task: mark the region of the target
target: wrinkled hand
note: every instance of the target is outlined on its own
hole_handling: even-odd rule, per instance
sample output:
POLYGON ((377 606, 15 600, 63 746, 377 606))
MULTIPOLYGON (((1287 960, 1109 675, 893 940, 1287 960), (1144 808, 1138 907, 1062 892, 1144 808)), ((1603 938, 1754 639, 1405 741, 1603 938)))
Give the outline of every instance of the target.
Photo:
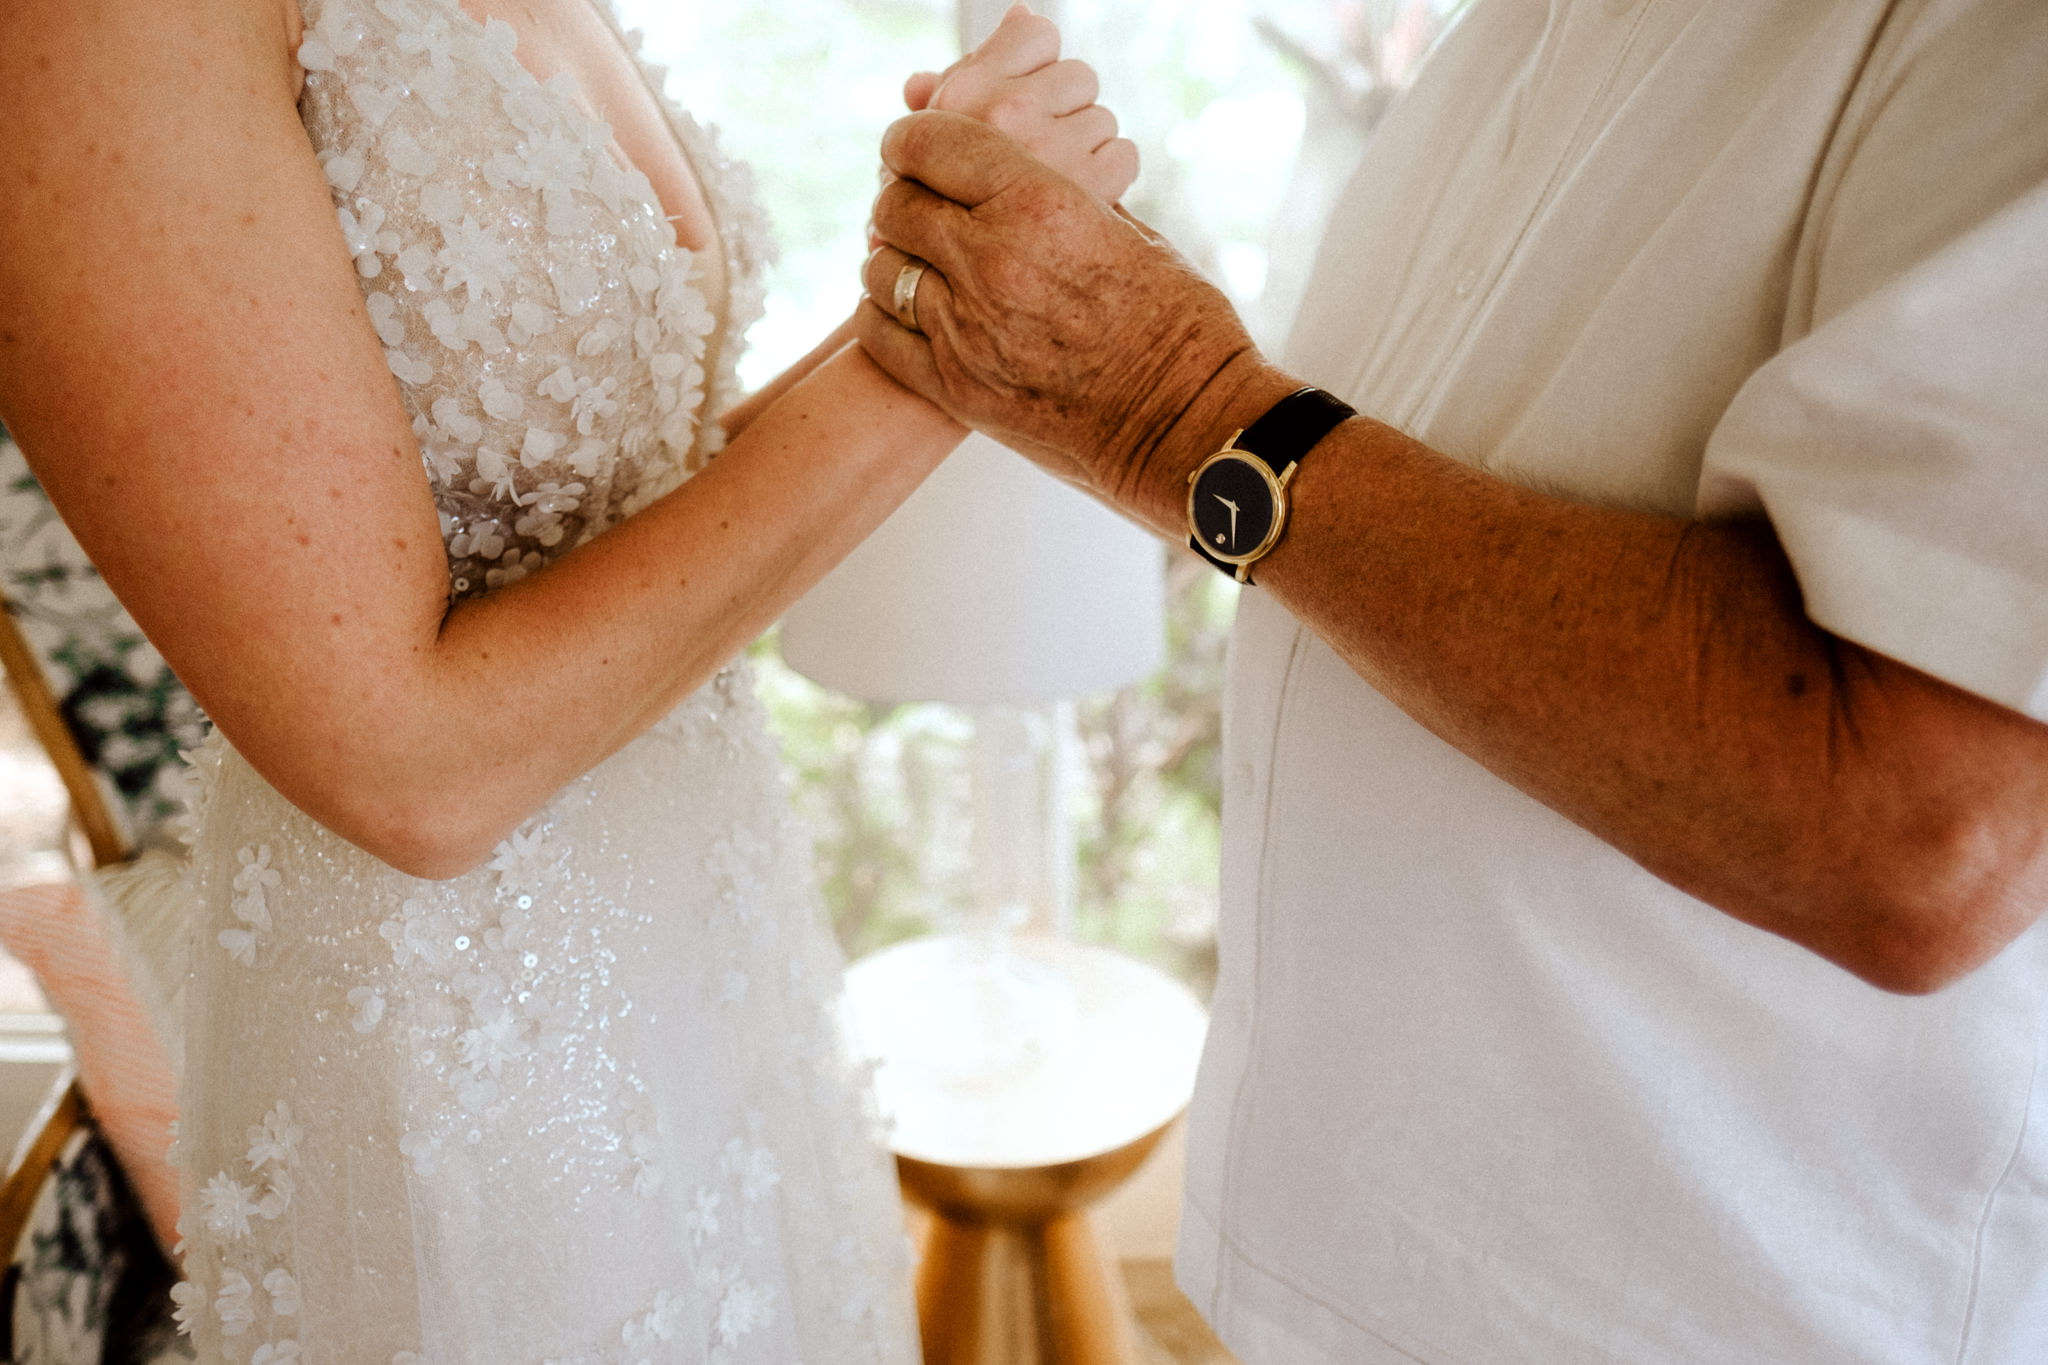
POLYGON ((1138 489, 1168 434, 1219 376, 1241 358, 1259 365, 1249 337, 1225 298, 1151 231, 1033 159, 1017 142, 982 124, 946 112, 925 112, 897 121, 883 138, 883 160, 898 179, 884 187, 875 205, 875 228, 884 242, 865 267, 866 300, 856 316, 857 336, 870 355, 901 383, 957 417, 1167 530, 1177 514, 1139 503, 1138 489), (886 308, 907 252, 929 263, 915 295, 916 332, 901 326, 886 308))
POLYGON ((1061 38, 1056 24, 1020 3, 1012 6, 989 38, 942 73, 916 73, 906 83, 903 96, 910 110, 939 109, 981 120, 1019 140, 1031 153, 1107 202, 1114 202, 1126 192, 1139 171, 1136 144, 1117 136, 1118 123, 1112 111, 1097 103, 1099 80, 1087 62, 1059 57, 1061 38))

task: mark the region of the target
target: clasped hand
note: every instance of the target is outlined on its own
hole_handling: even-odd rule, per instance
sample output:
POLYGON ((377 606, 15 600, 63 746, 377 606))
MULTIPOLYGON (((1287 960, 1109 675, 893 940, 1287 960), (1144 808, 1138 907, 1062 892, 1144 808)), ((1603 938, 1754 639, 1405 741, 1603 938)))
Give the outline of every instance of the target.
POLYGON ((1095 103, 1096 80, 1084 63, 1058 60, 1058 30, 1018 6, 983 46, 942 74, 914 76, 904 91, 914 112, 887 130, 881 151, 889 177, 876 200, 873 223, 879 246, 867 263, 856 335, 870 355, 897 380, 954 416, 1034 458, 1053 472, 1120 503, 1203 386, 1235 359, 1255 353, 1228 301, 1153 232, 1114 204, 1136 176, 1136 148, 1114 135, 1115 118, 1095 103), (911 257, 929 264, 915 291, 915 332, 901 325, 890 307, 896 279, 911 257))

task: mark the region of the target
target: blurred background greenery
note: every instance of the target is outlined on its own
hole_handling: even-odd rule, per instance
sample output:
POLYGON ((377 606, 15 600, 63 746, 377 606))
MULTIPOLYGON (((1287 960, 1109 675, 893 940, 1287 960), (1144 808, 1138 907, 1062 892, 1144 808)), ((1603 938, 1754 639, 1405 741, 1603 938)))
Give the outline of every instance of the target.
MULTIPOLYGON (((1139 146, 1144 168, 1125 205, 1162 231, 1237 303, 1262 346, 1276 346, 1301 294, 1323 217, 1388 100, 1459 7, 1460 0, 1065 0, 1057 9, 1069 54, 1089 60, 1102 76, 1103 99, 1139 146)), ((914 69, 942 69, 958 52, 955 0, 768 0, 711 6, 691 0, 619 0, 623 18, 646 33, 648 56, 670 67, 669 91, 683 107, 721 130, 726 151, 752 164, 780 246, 765 318, 752 330, 744 378, 764 383, 843 318, 856 301, 880 133, 901 111, 901 82, 914 69)), ((1178 552, 1168 566, 1168 665, 1139 687, 1080 700, 1075 711, 1082 748, 1076 934, 1156 962, 1206 995, 1214 973, 1219 810, 1220 691, 1237 587, 1178 552)), ((820 877, 843 944, 852 957, 922 931, 968 899, 965 713, 936 703, 879 707, 824 691, 781 664, 773 634, 754 649, 763 693, 787 752, 796 803, 816 833, 820 877)))

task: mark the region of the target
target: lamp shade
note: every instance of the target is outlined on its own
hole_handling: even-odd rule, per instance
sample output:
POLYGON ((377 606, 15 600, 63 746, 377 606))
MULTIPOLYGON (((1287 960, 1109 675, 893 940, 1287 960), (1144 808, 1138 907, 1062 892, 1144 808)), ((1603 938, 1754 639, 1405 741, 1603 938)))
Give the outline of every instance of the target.
POLYGON ((941 701, 958 704, 1030 706, 1139 682, 1162 666, 1164 655, 1164 548, 1156 539, 992 440, 975 433, 895 513, 788 613, 782 625, 785 662, 822 685, 874 702, 941 701))

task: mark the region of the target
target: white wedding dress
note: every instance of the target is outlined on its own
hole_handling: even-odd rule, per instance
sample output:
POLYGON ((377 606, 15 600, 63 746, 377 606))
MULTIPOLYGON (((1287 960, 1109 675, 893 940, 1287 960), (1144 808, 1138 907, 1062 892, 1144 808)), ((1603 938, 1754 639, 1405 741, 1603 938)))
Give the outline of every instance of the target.
MULTIPOLYGON (((892 1179, 834 1025, 840 971, 749 677, 737 665, 531 817, 481 869, 441 883, 401 875, 299 813, 218 738, 202 749, 193 870, 202 908, 188 996, 181 1139, 186 1282, 178 1297, 203 1359, 270 1365, 539 1365, 543 1362, 903 1363, 915 1359, 903 1226, 892 1179)), ((720 226, 722 271, 679 249, 646 179, 616 158, 609 131, 578 112, 570 86, 537 83, 515 57, 510 27, 476 22, 449 0, 306 0, 304 122, 325 169, 368 305, 426 456, 457 596, 478 594, 533 570, 679 484, 720 440, 704 416, 731 401, 740 330, 759 311, 762 234, 742 177, 683 114, 669 119, 720 226)), ((372 554, 336 572, 376 572, 372 554)))

